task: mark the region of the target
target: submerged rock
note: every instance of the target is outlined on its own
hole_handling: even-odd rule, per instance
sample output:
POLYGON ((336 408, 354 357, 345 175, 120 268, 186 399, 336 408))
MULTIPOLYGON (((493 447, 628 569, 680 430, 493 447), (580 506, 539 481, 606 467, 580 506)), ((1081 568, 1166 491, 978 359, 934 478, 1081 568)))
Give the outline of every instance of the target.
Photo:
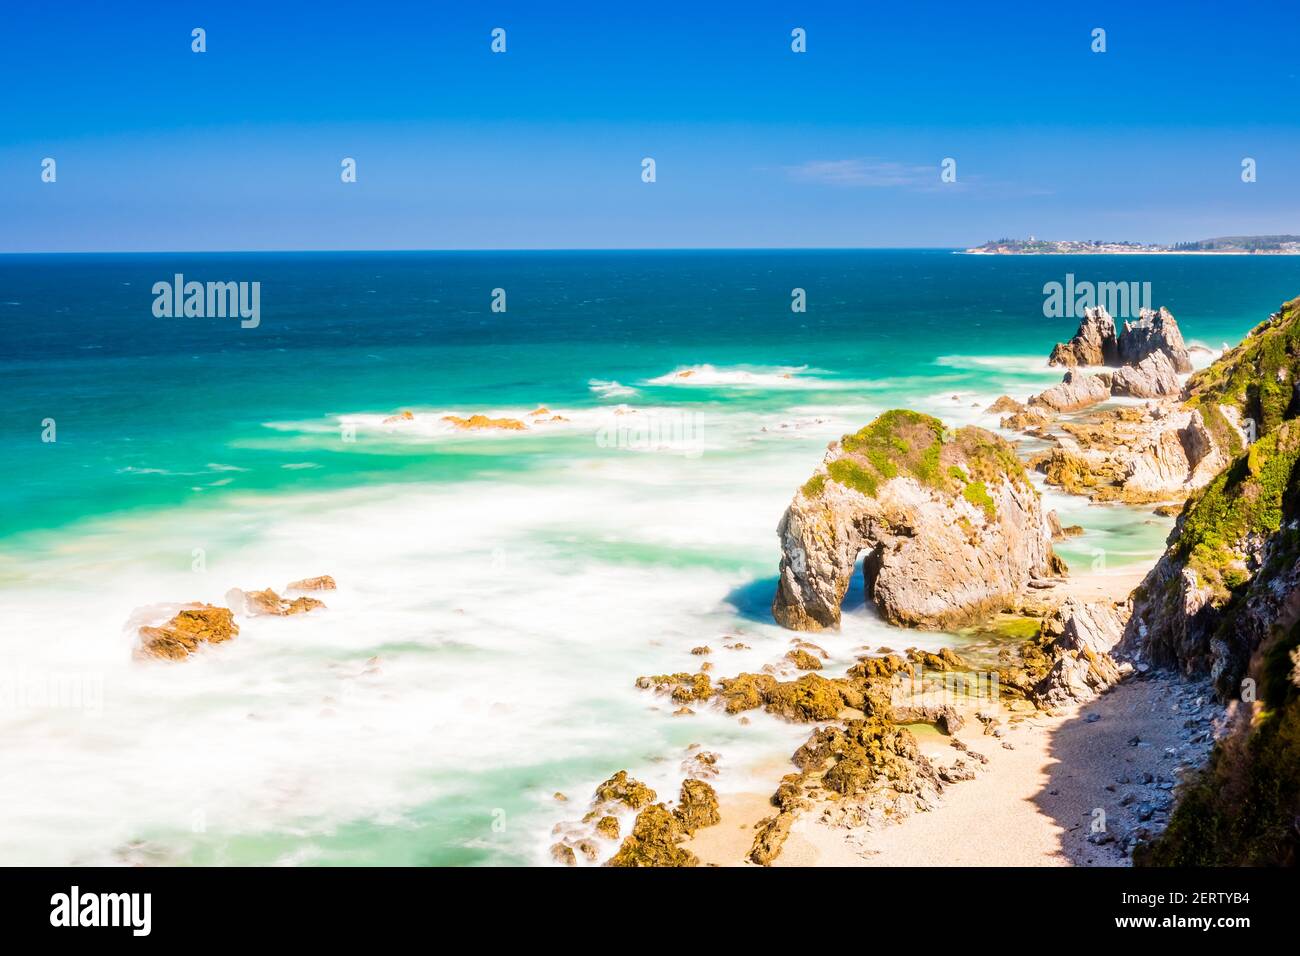
POLYGON ((575 853, 573 847, 561 842, 556 842, 550 849, 550 855, 555 862, 568 866, 574 866, 577 862, 575 853))
POLYGON ((140 644, 137 652, 140 656, 174 660, 183 660, 198 649, 201 644, 216 644, 230 640, 239 633, 239 627, 234 623, 231 609, 196 603, 181 610, 166 623, 158 627, 139 627, 140 644))
POLYGON ((337 586, 335 580, 328 574, 315 577, 303 579, 289 583, 286 587, 286 591, 314 591, 335 590, 337 586))
POLYGON ((480 414, 475 414, 467 418, 451 415, 443 416, 441 420, 449 423, 462 430, 524 430, 528 427, 523 422, 517 419, 507 418, 493 418, 480 414))
POLYGON ((308 597, 299 597, 292 600, 283 599, 270 588, 259 591, 245 591, 235 588, 228 592, 226 596, 227 604, 237 613, 242 613, 252 616, 270 615, 275 616, 288 616, 325 607, 322 601, 308 597))
POLYGON ((815 656, 808 651, 801 648, 789 650, 785 655, 785 659, 793 663, 795 667, 801 670, 821 670, 823 666, 821 661, 815 656))
POLYGON ((772 609, 778 623, 798 631, 838 627, 841 603, 858 557, 863 554, 866 592, 889 623, 938 629, 965 623, 999 607, 1047 569, 1050 535, 1041 504, 1010 444, 989 432, 969 426, 950 433, 936 418, 909 411, 887 412, 861 431, 832 444, 823 465, 796 495, 777 528, 782 546, 779 583, 772 609))

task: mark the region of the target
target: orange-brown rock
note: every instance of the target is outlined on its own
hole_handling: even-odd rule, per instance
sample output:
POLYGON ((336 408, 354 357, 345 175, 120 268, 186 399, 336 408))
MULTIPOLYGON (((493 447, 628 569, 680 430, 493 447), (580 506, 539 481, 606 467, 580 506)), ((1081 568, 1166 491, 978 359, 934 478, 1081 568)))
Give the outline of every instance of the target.
POLYGON ((239 633, 239 628, 233 621, 233 614, 229 609, 205 604, 197 604, 180 611, 164 625, 157 627, 143 627, 139 628, 140 644, 138 652, 140 656, 176 660, 183 660, 198 649, 200 644, 217 644, 231 639, 239 633))
POLYGON ((480 414, 475 414, 467 418, 451 415, 442 416, 442 420, 450 423, 461 430, 488 430, 492 429, 505 430, 526 430, 527 426, 521 420, 510 418, 493 418, 480 414))
POLYGON ((299 597, 292 600, 283 599, 270 588, 259 591, 244 592, 234 588, 227 596, 228 603, 237 610, 241 609, 251 616, 261 616, 265 615, 284 616, 307 612, 326 605, 318 599, 307 597, 299 597))
POLYGON ((382 423, 389 424, 399 423, 414 420, 414 416, 412 412, 408 410, 404 410, 398 414, 386 417, 382 423))
POLYGON ((286 586, 286 591, 314 591, 335 590, 337 586, 335 580, 328 574, 292 582, 286 586))

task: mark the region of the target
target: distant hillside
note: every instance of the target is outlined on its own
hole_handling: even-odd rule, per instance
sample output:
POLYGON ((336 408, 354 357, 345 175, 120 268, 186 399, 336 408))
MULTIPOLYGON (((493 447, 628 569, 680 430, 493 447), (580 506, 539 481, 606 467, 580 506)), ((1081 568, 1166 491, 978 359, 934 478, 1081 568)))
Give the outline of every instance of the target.
POLYGON ((1172 248, 1176 251, 1282 251, 1288 248, 1300 247, 1300 235, 1276 235, 1272 236, 1237 236, 1219 237, 1175 244, 1172 248))

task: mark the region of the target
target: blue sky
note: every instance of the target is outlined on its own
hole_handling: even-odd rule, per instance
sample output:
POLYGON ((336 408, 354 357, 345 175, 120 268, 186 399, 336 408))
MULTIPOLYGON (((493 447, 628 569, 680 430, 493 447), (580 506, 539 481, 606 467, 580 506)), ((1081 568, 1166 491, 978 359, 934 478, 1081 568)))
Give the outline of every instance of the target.
POLYGON ((1300 66, 1294 52, 1300 5, 1293 2, 935 3, 918 0, 841 3, 499 3, 101 2, 6 3, 0 54, 0 251, 682 247, 963 246, 1003 235, 1172 241, 1226 234, 1300 232, 1300 66), (1247 155, 1258 162, 1258 182, 1242 184, 1239 164, 1247 155), (357 159, 358 183, 340 183, 341 158, 357 159), (957 184, 939 183, 939 163, 957 159, 957 184), (807 29, 808 53, 790 52, 793 27, 807 29), (191 53, 190 30, 206 28, 208 52, 191 53), (493 27, 507 30, 507 54, 488 49, 493 27), (641 159, 656 158, 658 182, 641 183, 641 159), (40 162, 55 157, 58 182, 41 183, 40 162), (1107 53, 1089 51, 1094 27, 1107 30, 1107 53))

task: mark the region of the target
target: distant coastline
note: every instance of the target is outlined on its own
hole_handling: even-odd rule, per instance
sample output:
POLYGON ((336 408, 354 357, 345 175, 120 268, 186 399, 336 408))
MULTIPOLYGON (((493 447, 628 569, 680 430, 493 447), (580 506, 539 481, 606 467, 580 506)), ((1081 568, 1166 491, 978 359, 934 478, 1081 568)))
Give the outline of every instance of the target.
POLYGON ((1015 239, 1005 238, 989 241, 980 246, 962 250, 962 254, 979 255, 1256 255, 1300 255, 1300 235, 1276 235, 1272 236, 1241 236, 1219 237, 1170 245, 1121 241, 1075 240, 1043 240, 1031 236, 1027 239, 1015 239))

